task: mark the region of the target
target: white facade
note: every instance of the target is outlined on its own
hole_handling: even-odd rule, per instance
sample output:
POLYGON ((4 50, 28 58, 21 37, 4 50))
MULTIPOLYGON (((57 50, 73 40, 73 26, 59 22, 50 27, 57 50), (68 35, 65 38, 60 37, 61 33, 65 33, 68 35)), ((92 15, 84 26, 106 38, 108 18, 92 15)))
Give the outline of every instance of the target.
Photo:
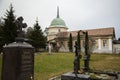
POLYGON ((56 38, 57 34, 61 32, 66 32, 68 28, 64 27, 50 27, 48 28, 48 32, 47 39, 48 41, 56 38))
MULTIPOLYGON (((71 33, 75 36, 72 37, 74 37, 73 42, 73 51, 74 49, 74 43, 77 39, 77 32, 79 31, 72 31, 68 32, 67 29, 68 29, 64 21, 64 20, 61 19, 59 15, 59 8, 57 8, 57 16, 56 18, 52 20, 51 24, 47 29, 47 40, 50 41, 54 41, 55 45, 56 44, 55 46, 59 45, 60 49, 59 47, 59 51, 64 52, 68 52, 69 50, 68 45, 69 33, 71 33), (66 32, 67 33, 66 35, 64 34, 61 36, 56 35, 60 33, 61 34, 62 34, 62 32, 66 32)), ((88 35, 89 37, 95 39, 93 40, 97 42, 95 44, 94 46, 93 53, 112 53, 113 51, 113 44, 112 42, 115 36, 114 29, 114 27, 110 27, 112 28, 104 28, 89 30, 85 30, 88 31, 88 35)), ((84 52, 84 44, 83 42, 81 47, 83 50, 84 52)), ((91 45, 90 47, 92 47, 91 45)))
POLYGON ((112 52, 113 48, 112 40, 114 39, 111 38, 98 38, 97 42, 98 40, 98 44, 96 43, 98 47, 96 47, 93 51, 93 53, 112 53, 113 51, 112 52))
POLYGON ((98 42, 98 49, 101 50, 101 39, 99 37, 98 42))

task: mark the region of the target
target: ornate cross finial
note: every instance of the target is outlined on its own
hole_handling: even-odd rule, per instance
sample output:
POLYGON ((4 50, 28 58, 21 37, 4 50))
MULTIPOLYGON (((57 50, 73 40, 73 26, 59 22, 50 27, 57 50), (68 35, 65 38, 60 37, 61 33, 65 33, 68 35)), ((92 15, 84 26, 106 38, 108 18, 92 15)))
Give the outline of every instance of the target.
POLYGON ((24 35, 24 31, 22 31, 22 28, 26 28, 27 26, 27 24, 25 23, 23 23, 23 19, 24 21, 23 17, 18 17, 16 21, 15 22, 16 25, 18 30, 17 29, 18 33, 18 37, 16 38, 23 39, 24 35))

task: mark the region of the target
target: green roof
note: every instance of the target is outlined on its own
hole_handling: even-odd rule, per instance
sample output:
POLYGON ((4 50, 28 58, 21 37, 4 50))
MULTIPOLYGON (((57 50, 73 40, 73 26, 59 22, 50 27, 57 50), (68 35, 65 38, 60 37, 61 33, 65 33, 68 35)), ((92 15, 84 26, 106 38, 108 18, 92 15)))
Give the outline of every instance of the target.
POLYGON ((57 17, 54 19, 52 21, 50 25, 50 26, 55 27, 66 27, 66 25, 63 19, 60 18, 59 13, 59 7, 57 7, 57 17))
POLYGON ((66 25, 64 21, 65 20, 63 20, 60 18, 56 18, 54 19, 53 19, 50 26, 55 26, 53 27, 57 26, 55 27, 61 27, 59 26, 65 27, 66 25))

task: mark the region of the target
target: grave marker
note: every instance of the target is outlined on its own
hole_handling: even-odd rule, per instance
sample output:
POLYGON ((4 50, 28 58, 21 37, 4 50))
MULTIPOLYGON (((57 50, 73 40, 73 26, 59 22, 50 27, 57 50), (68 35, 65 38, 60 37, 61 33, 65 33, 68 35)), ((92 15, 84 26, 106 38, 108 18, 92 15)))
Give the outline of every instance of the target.
POLYGON ((26 23, 22 23, 23 19, 24 18, 20 17, 16 20, 16 24, 18 28, 18 37, 16 38, 16 42, 11 43, 5 46, 4 45, 3 54, 3 58, 2 62, 3 60, 2 67, 2 80, 34 80, 34 48, 29 44, 25 42, 24 41, 24 32, 23 34, 22 28, 23 28, 27 27, 26 23))

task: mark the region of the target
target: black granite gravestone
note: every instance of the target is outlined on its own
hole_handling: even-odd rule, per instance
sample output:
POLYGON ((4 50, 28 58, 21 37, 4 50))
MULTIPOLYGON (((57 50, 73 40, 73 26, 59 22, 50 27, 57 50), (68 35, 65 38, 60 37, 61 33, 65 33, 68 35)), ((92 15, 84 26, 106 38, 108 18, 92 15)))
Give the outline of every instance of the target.
POLYGON ((2 71, 2 80, 34 80, 34 48, 29 44, 25 42, 24 41, 22 27, 23 29, 26 25, 25 26, 23 22, 22 24, 23 18, 21 17, 19 17, 16 22, 18 23, 18 34, 19 32, 17 39, 16 37, 16 42, 11 43, 5 46, 4 47, 3 52, 3 56, 2 71))

